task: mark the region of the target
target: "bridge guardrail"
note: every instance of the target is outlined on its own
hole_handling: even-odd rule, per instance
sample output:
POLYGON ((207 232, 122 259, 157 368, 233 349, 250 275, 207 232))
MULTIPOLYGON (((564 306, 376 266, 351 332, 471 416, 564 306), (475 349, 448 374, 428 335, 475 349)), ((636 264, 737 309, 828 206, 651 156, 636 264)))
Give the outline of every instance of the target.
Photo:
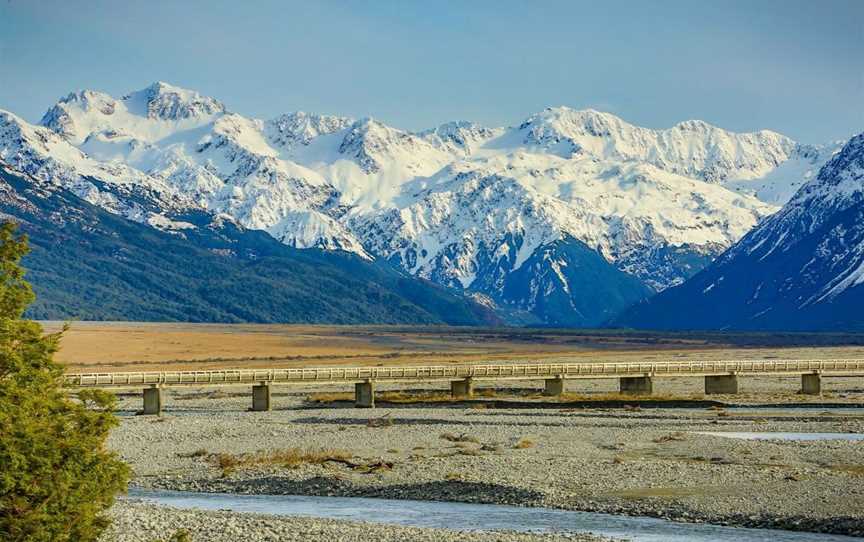
POLYGON ((537 379, 561 377, 566 378, 588 377, 609 378, 633 376, 677 376, 712 374, 780 374, 818 372, 864 372, 864 360, 848 359, 830 360, 765 360, 689 361, 622 363, 492 364, 436 366, 283 368, 259 369, 232 369, 201 371, 130 372, 69 374, 63 377, 67 387, 112 387, 222 385, 266 382, 275 383, 347 383, 367 381, 415 381, 452 380, 468 378, 487 379, 537 379))

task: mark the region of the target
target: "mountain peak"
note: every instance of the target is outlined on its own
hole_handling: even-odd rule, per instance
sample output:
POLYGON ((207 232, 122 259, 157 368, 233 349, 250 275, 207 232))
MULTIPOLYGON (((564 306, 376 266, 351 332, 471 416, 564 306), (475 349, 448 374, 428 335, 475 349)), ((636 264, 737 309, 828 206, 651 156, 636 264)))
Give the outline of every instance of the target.
POLYGON ((570 143, 570 152, 575 153, 580 151, 582 147, 578 140, 586 137, 601 138, 614 138, 623 131, 633 127, 616 116, 591 109, 577 110, 564 106, 547 108, 529 117, 519 126, 519 130, 526 130, 524 142, 530 145, 539 145, 548 147, 562 143, 570 143))
POLYGON ((557 121, 574 123, 579 124, 587 124, 599 122, 606 123, 625 123, 622 119, 611 113, 597 110, 591 108, 581 109, 576 109, 565 106, 558 106, 554 107, 548 107, 540 112, 530 116, 525 122, 553 122, 557 121))
POLYGON ((492 138, 496 135, 496 130, 491 129, 473 122, 464 121, 453 121, 442 124, 435 128, 419 132, 417 135, 428 140, 434 144, 444 145, 442 146, 450 145, 464 151, 470 151, 472 146, 492 138))
POLYGON ((75 145, 83 143, 91 134, 104 131, 124 134, 147 141, 152 141, 170 134, 174 127, 192 128, 202 125, 225 113, 227 109, 221 102, 192 90, 185 89, 159 81, 143 89, 127 94, 118 100, 103 92, 91 90, 77 91, 64 97, 45 113, 40 123, 75 145))
POLYGON ((388 126, 370 117, 365 117, 352 123, 339 148, 340 153, 351 157, 356 161, 362 170, 368 174, 375 173, 381 169, 381 165, 377 159, 378 154, 384 152, 392 145, 397 143, 404 133, 388 126))
POLYGON ((344 129, 354 123, 354 119, 337 116, 311 114, 301 111, 296 111, 291 113, 284 114, 267 122, 267 127, 270 139, 279 146, 289 148, 297 144, 304 145, 309 145, 312 140, 322 135, 331 134, 344 129))
POLYGON ((158 81, 143 89, 129 94, 122 98, 131 112, 151 119, 170 120, 174 121, 195 118, 209 117, 226 112, 225 106, 216 99, 202 95, 196 91, 177 87, 162 81, 158 81))

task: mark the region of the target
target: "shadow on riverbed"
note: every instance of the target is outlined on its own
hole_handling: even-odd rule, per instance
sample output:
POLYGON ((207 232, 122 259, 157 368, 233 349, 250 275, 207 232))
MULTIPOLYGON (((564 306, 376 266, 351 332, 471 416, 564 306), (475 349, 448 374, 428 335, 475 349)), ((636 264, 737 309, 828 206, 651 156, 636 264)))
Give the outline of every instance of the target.
MULTIPOLYGON (((565 421, 557 422, 540 422, 535 420, 515 421, 517 420, 500 421, 460 420, 433 418, 391 418, 387 417, 387 425, 395 425, 440 426, 444 424, 451 426, 496 426, 517 427, 521 426, 528 427, 567 427, 573 425, 565 421)), ((307 417, 294 420, 291 423, 303 424, 347 426, 351 425, 362 426, 369 426, 371 419, 364 417, 344 417, 340 418, 320 417, 307 417)))
POLYGON ((418 500, 427 500, 495 504, 507 503, 539 506, 544 496, 541 492, 495 484, 455 480, 451 481, 437 481, 413 484, 390 485, 378 487, 358 486, 349 481, 332 477, 314 477, 303 480, 293 480, 275 476, 263 476, 240 480, 220 479, 206 482, 194 489, 201 491, 224 493, 251 494, 366 497, 418 500))
MULTIPOLYGON (((726 407, 726 403, 710 400, 668 399, 634 398, 632 399, 553 401, 492 400, 487 399, 465 400, 456 401, 450 400, 426 400, 410 402, 376 400, 376 406, 384 408, 452 408, 505 409, 561 409, 580 408, 584 409, 617 408, 695 408, 726 407)), ((356 408, 354 402, 349 400, 335 400, 324 403, 307 403, 303 408, 317 409, 329 407, 344 408, 356 408)))

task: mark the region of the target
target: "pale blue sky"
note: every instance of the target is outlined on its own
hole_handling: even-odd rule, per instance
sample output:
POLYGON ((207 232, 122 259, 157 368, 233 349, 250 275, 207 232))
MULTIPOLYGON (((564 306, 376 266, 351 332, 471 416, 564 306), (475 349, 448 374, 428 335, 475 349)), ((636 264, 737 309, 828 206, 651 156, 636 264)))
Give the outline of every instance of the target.
POLYGON ((555 105, 606 110, 645 127, 665 127, 695 117, 733 130, 773 129, 805 142, 818 143, 864 131, 864 0, 847 0, 562 2, 546 1, 307 1, 202 2, 0 0, 0 106, 35 122, 61 96, 83 87, 102 90, 118 96, 160 79, 217 97, 238 113, 264 118, 294 110, 373 117, 406 129, 422 129, 448 120, 465 119, 498 126, 517 123, 533 112, 555 105))

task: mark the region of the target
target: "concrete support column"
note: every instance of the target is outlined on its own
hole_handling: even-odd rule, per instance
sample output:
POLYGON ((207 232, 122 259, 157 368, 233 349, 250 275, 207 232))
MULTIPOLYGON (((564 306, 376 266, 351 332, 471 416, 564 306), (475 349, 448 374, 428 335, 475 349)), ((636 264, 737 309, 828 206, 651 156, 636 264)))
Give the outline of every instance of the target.
POLYGON ((650 395, 653 391, 653 384, 652 377, 623 377, 619 379, 619 389, 621 393, 627 394, 642 395, 640 394, 650 395))
POLYGON ((469 398, 473 396, 473 382, 471 378, 465 378, 467 379, 456 381, 451 381, 451 397, 456 398, 469 398))
POLYGON ((738 394, 738 379, 737 375, 719 375, 717 376, 705 376, 705 394, 738 394))
POLYGON ((271 389, 269 383, 262 382, 252 387, 252 411, 271 411, 271 389))
POLYGON ((545 380, 545 385, 543 395, 548 396, 559 396, 563 394, 564 390, 564 379, 561 377, 554 378, 545 380))
POLYGON ((359 408, 374 408, 375 404, 374 395, 374 382, 370 381, 364 381, 366 382, 355 383, 355 406, 359 408))
POLYGON ((820 395, 822 391, 822 378, 820 374, 801 374, 801 391, 803 394, 820 395))
POLYGON ((163 396, 162 389, 157 386, 152 386, 143 390, 143 415, 156 415, 158 416, 162 414, 163 400, 163 396))

